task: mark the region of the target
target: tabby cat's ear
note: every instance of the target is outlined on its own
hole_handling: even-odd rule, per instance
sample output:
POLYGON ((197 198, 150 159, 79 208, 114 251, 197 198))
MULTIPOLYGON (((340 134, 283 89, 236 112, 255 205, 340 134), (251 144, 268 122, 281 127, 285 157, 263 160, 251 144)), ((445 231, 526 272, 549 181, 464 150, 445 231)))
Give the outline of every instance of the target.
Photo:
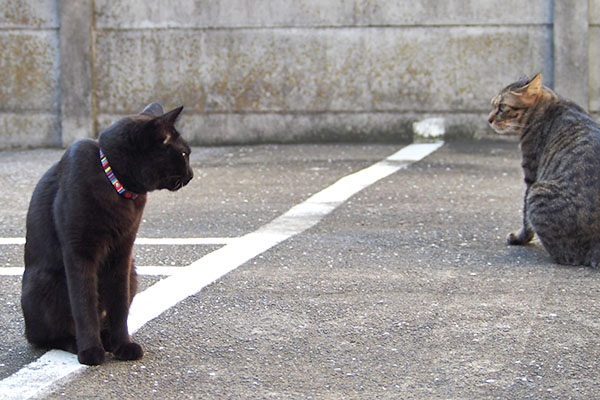
POLYGON ((539 95, 542 90, 542 76, 540 72, 530 80, 525 81, 523 85, 516 89, 510 91, 509 93, 518 98, 520 103, 524 105, 529 105, 535 102, 539 95))
POLYGON ((162 106, 158 103, 157 102, 153 102, 145 107, 143 111, 140 113, 143 115, 147 115, 153 117, 157 117, 161 116, 164 112, 162 106))
POLYGON ((541 91, 542 87, 542 75, 543 74, 539 73, 526 85, 527 91, 527 93, 532 95, 536 95, 541 91))

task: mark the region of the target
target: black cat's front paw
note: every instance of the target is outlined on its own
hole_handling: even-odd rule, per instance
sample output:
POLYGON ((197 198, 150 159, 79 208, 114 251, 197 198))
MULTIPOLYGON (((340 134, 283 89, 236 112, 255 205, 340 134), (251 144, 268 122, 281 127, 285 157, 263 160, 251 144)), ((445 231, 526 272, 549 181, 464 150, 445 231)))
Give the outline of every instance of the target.
POLYGON ((143 358, 143 349, 139 344, 132 342, 129 343, 126 343, 117 347, 117 349, 113 351, 115 358, 122 360, 137 360, 143 358))
POLYGON ((533 233, 526 233, 522 231, 518 232, 520 233, 513 232, 508 235, 507 240, 507 244, 510 245, 524 245, 530 242, 534 236, 533 233))
POLYGON ((103 363, 105 359, 105 350, 101 347, 93 347, 88 349, 78 352, 78 361, 82 364, 93 366, 95 365, 99 365, 103 363))

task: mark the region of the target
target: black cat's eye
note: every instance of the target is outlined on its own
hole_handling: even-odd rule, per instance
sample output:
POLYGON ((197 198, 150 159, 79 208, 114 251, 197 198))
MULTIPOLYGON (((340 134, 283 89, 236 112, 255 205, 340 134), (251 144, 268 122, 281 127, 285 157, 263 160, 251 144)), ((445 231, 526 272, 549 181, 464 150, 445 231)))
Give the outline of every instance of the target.
POLYGON ((185 152, 183 152, 181 153, 184 158, 185 158, 189 155, 185 152))

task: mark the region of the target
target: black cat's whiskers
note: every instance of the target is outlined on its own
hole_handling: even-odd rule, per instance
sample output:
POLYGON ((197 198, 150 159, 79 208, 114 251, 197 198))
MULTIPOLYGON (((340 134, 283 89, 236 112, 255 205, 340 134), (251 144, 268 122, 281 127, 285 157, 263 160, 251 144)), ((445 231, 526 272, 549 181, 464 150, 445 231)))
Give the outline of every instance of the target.
POLYGON ((190 180, 186 181, 183 176, 177 175, 170 175, 166 177, 165 176, 165 181, 174 183, 172 185, 170 184, 168 188, 169 190, 174 191, 178 190, 185 186, 189 181, 190 180))

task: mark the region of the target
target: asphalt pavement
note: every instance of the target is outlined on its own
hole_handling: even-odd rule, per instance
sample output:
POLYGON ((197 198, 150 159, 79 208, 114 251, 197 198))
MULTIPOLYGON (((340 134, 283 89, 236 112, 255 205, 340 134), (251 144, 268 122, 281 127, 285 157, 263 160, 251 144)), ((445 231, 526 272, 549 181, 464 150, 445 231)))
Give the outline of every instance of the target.
MULTIPOLYGON (((525 248, 505 245, 506 234, 520 228, 523 190, 518 143, 511 138, 447 143, 430 156, 384 178, 351 197, 313 227, 274 246, 147 323, 133 337, 146 349, 143 360, 122 363, 109 357, 104 365, 85 369, 56 383, 39 398, 194 399, 583 399, 600 398, 600 324, 596 321, 600 307, 600 276, 596 269, 555 265, 537 240, 525 248)), ((333 144, 325 145, 272 145, 192 149, 193 180, 181 192, 151 192, 138 237, 148 238, 236 238, 256 230, 343 177, 378 162, 405 145, 401 144, 333 144)), ((44 171, 63 154, 61 150, 0 151, 0 238, 23 238, 27 206, 33 187, 44 171)), ((0 379, 6 378, 44 354, 25 342, 20 304, 20 277, 0 273, 0 325, 4 329, 0 349, 0 379)), ((216 243, 187 245, 135 245, 137 266, 183 267, 223 246, 216 243)), ((21 244, 0 245, 0 270, 23 267, 21 244)), ((166 277, 143 275, 140 291, 166 277)))

